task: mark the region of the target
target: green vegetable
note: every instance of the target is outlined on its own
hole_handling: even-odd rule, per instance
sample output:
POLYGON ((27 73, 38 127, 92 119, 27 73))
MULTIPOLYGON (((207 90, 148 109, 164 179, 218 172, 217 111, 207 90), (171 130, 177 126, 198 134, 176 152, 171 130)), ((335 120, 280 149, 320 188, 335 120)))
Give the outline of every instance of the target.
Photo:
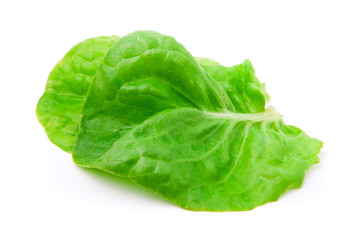
POLYGON ((80 166, 100 169, 121 176, 127 176, 136 183, 161 195, 180 206, 192 210, 223 211, 249 210, 264 203, 277 200, 280 195, 288 189, 300 187, 303 181, 305 171, 313 164, 317 163, 322 141, 307 136, 301 129, 284 124, 280 116, 273 107, 264 108, 269 97, 263 84, 259 82, 249 61, 230 67, 224 67, 213 60, 202 58, 195 58, 174 38, 150 31, 137 31, 119 39, 115 37, 108 38, 104 37, 88 40, 74 47, 50 74, 45 93, 38 103, 37 114, 50 139, 64 150, 72 151, 74 162, 80 166))
POLYGON ((86 40, 74 46, 54 68, 49 76, 45 92, 39 101, 37 107, 37 115, 40 122, 44 127, 49 139, 58 146, 65 151, 71 153, 73 146, 75 136, 78 131, 78 124, 80 117, 81 108, 87 94, 91 81, 96 73, 97 69, 103 58, 112 45, 120 38, 112 35, 111 37, 99 37, 86 40))

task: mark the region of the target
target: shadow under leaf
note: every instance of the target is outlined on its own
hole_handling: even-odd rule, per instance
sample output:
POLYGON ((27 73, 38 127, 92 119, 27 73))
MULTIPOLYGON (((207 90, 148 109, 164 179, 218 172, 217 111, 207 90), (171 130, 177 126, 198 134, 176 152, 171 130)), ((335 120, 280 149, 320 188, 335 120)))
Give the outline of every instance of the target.
POLYGON ((119 187, 128 191, 132 194, 147 198, 153 200, 153 201, 162 202, 169 205, 172 205, 172 203, 168 201, 161 196, 136 184, 127 177, 122 177, 97 169, 88 168, 84 168, 80 167, 81 170, 86 172, 101 181, 105 182, 110 185, 117 187, 119 187))

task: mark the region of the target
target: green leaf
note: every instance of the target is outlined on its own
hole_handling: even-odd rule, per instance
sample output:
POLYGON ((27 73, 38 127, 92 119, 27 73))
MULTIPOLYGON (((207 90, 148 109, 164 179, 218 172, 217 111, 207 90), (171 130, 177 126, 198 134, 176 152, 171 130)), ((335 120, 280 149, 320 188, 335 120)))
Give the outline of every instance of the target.
POLYGON ((38 102, 36 113, 39 121, 44 127, 47 134, 50 140, 65 151, 70 153, 72 150, 75 136, 78 131, 78 125, 82 106, 89 88, 90 83, 94 76, 101 61, 114 42, 120 38, 116 36, 109 37, 98 37, 89 39, 82 42, 73 47, 55 67, 50 74, 47 83, 45 92, 38 102))
POLYGON ((192 210, 225 211, 248 210, 269 201, 275 201, 285 190, 301 186, 306 168, 317 162, 322 142, 308 136, 296 127, 284 125, 279 114, 272 108, 265 109, 265 105, 269 98, 264 89, 264 85, 260 84, 249 61, 229 68, 224 67, 212 61, 199 59, 200 65, 185 48, 171 37, 148 31, 139 31, 128 35, 113 44, 100 65, 92 82, 82 109, 79 131, 73 149, 73 158, 76 164, 85 167, 96 168, 122 176, 127 176, 138 184, 160 194, 184 208, 192 210))
POLYGON ((265 85, 260 83, 255 75, 255 71, 252 66, 251 62, 249 60, 245 60, 243 64, 239 64, 231 67, 224 67, 214 60, 205 58, 196 58, 205 71, 209 73, 225 90, 235 106, 238 112, 252 113, 263 111, 265 108, 266 102, 270 100, 270 98, 265 89, 265 85))
MULTIPOLYGON (((72 152, 75 137, 78 131, 78 127, 81 109, 83 104, 91 82, 99 65, 106 53, 110 48, 120 37, 114 36, 108 37, 103 36, 89 39, 88 39, 74 46, 54 68, 50 74, 46 87, 46 91, 38 102, 37 111, 37 115, 39 120, 44 127, 50 140, 66 152, 72 152)), ((235 106, 240 109, 242 105, 246 109, 255 109, 244 105, 246 105, 241 99, 249 101, 244 95, 246 89, 230 94, 230 89, 235 90, 233 85, 229 85, 229 81, 243 81, 244 71, 246 65, 241 64, 230 68, 224 67, 215 61, 207 58, 196 58, 203 68, 220 83, 228 93, 233 101, 240 100, 235 106)), ((257 108, 263 109, 265 104, 264 98, 260 98, 259 105, 257 108)), ((249 78, 254 80, 254 71, 251 65, 247 64, 253 74, 249 78)), ((258 80, 252 82, 254 86, 261 88, 258 80)), ((236 86, 244 86, 241 84, 236 86)), ((258 103, 256 101, 252 104, 258 103)))
POLYGON ((259 115, 253 114, 233 115, 225 116, 206 113, 196 109, 184 108, 164 111, 160 114, 147 120, 116 141, 113 145, 102 157, 90 162, 81 161, 77 163, 83 166, 101 169, 122 176, 128 176, 137 183, 160 194, 184 208, 192 210, 225 211, 248 210, 269 201, 274 201, 287 189, 301 186, 304 176, 304 171, 311 165, 319 161, 316 156, 321 146, 321 142, 306 136, 301 130, 284 125, 280 120, 271 120, 276 118, 275 114, 269 110, 259 115))

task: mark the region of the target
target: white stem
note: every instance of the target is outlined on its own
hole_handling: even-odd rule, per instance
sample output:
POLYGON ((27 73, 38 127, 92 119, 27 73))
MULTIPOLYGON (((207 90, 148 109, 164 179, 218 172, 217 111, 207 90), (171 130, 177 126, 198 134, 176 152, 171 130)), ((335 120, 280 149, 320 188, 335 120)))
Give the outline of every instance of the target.
POLYGON ((265 111, 257 113, 235 113, 231 112, 223 113, 205 112, 205 114, 213 116, 217 118, 236 119, 234 120, 241 121, 248 121, 255 122, 268 121, 272 121, 277 120, 282 118, 282 115, 278 113, 274 107, 270 106, 265 111))

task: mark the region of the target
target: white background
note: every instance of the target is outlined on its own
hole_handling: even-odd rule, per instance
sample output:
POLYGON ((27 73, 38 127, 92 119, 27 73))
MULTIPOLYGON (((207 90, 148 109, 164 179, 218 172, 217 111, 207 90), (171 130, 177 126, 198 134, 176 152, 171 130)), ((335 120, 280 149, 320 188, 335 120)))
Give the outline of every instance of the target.
POLYGON ((359 1, 177 1, 42 1, 1 1, 0 6, 0 107, 1 170, 0 177, 0 239, 214 239, 332 239, 362 239, 363 191, 363 129, 362 125, 363 61, 363 4, 359 1), (35 115, 36 104, 44 89, 47 77, 52 68, 73 45, 87 38, 102 35, 124 35, 139 29, 155 30, 174 37, 194 55, 213 58, 225 65, 240 64, 246 57, 251 60, 260 81, 265 82, 274 106, 283 114, 286 122, 301 127, 307 134, 325 141, 320 163, 308 170, 303 188, 287 192, 276 202, 266 204, 248 212, 216 213, 187 211, 177 207, 158 196, 111 175, 79 168, 72 161, 71 155, 65 153, 50 142, 35 115))

